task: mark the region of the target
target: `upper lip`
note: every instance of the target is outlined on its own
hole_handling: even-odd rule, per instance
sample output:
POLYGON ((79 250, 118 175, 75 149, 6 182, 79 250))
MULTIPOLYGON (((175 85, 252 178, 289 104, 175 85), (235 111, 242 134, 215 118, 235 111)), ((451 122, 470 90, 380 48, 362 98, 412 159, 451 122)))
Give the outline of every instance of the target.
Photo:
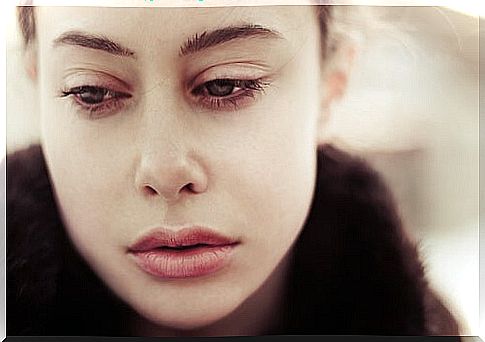
POLYGON ((178 231, 174 231, 167 228, 157 228, 144 235, 132 244, 129 248, 129 252, 141 252, 150 250, 161 247, 178 247, 191 246, 199 244, 214 246, 220 246, 234 244, 238 242, 235 240, 220 234, 208 228, 196 226, 184 228, 178 231))

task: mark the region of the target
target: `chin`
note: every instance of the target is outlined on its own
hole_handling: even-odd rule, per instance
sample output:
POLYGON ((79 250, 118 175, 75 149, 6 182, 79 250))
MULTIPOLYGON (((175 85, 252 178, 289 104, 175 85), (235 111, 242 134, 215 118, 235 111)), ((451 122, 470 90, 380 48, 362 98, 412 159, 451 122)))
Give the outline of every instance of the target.
POLYGON ((211 326, 227 317, 239 307, 239 303, 235 303, 231 305, 231 301, 227 300, 223 302, 219 302, 217 307, 213 306, 209 307, 202 305, 196 310, 197 305, 187 306, 182 308, 175 305, 168 305, 161 310, 152 310, 148 312, 145 310, 138 312, 143 318, 149 321, 153 324, 160 327, 161 330, 165 329, 172 330, 172 332, 180 331, 181 334, 187 333, 189 336, 191 331, 197 331, 211 326))
POLYGON ((186 316, 182 318, 172 320, 168 322, 163 322, 162 326, 183 332, 190 333, 190 331, 196 331, 213 325, 225 317, 225 315, 216 315, 218 316, 204 317, 192 317, 186 316))

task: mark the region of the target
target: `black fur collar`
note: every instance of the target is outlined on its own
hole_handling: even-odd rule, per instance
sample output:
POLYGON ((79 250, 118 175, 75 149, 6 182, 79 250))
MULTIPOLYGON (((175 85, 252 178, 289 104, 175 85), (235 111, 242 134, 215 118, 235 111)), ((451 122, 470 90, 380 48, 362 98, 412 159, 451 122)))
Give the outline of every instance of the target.
MULTIPOLYGON (((452 316, 428 287, 416 249, 405 237, 391 197, 378 175, 364 163, 330 146, 322 146, 318 152, 318 176, 312 209, 296 246, 286 306, 284 324, 273 334, 334 334, 413 335, 441 334, 458 335, 458 326, 452 316)), ((7 335, 82 335, 123 336, 123 316, 131 310, 112 295, 77 253, 65 234, 53 197, 47 171, 40 146, 34 146, 7 156, 7 335)))

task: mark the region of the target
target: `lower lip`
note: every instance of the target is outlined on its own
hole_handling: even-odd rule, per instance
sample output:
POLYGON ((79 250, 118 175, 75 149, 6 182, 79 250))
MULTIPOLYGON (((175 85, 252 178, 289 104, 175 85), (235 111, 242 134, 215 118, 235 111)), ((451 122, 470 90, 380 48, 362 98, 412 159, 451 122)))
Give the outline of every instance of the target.
POLYGON ((231 258, 235 245, 225 245, 221 246, 209 246, 188 250, 152 249, 154 250, 139 252, 132 252, 135 262, 143 271, 160 278, 188 278, 199 277, 215 273, 227 266, 231 258))

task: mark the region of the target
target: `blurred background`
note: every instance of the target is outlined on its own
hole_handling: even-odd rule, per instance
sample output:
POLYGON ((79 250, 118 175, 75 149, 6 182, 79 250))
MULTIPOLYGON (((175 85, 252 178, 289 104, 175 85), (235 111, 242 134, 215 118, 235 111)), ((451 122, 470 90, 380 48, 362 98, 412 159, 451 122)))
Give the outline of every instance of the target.
POLYGON ((333 108, 328 139, 343 147, 365 157, 386 179, 396 198, 405 226, 418 243, 428 277, 433 286, 442 296, 462 323, 462 334, 479 335, 479 76, 479 38, 478 17, 443 7, 374 7, 372 16, 377 24, 370 23, 351 75, 348 92, 339 104, 333 108))
MULTIPOLYGON (((479 335, 479 232, 478 228, 479 105, 479 40, 478 13, 469 8, 465 12, 443 7, 373 7, 358 9, 369 12, 365 26, 364 40, 360 38, 346 96, 334 106, 326 134, 328 140, 342 148, 364 157, 382 173, 396 197, 406 228, 418 244, 429 280, 462 324, 462 335, 479 335)), ((23 71, 21 41, 15 19, 15 9, 11 6, 11 13, 7 16, 7 70, 7 124, 6 129, 7 153, 39 140, 36 92, 23 71)))

